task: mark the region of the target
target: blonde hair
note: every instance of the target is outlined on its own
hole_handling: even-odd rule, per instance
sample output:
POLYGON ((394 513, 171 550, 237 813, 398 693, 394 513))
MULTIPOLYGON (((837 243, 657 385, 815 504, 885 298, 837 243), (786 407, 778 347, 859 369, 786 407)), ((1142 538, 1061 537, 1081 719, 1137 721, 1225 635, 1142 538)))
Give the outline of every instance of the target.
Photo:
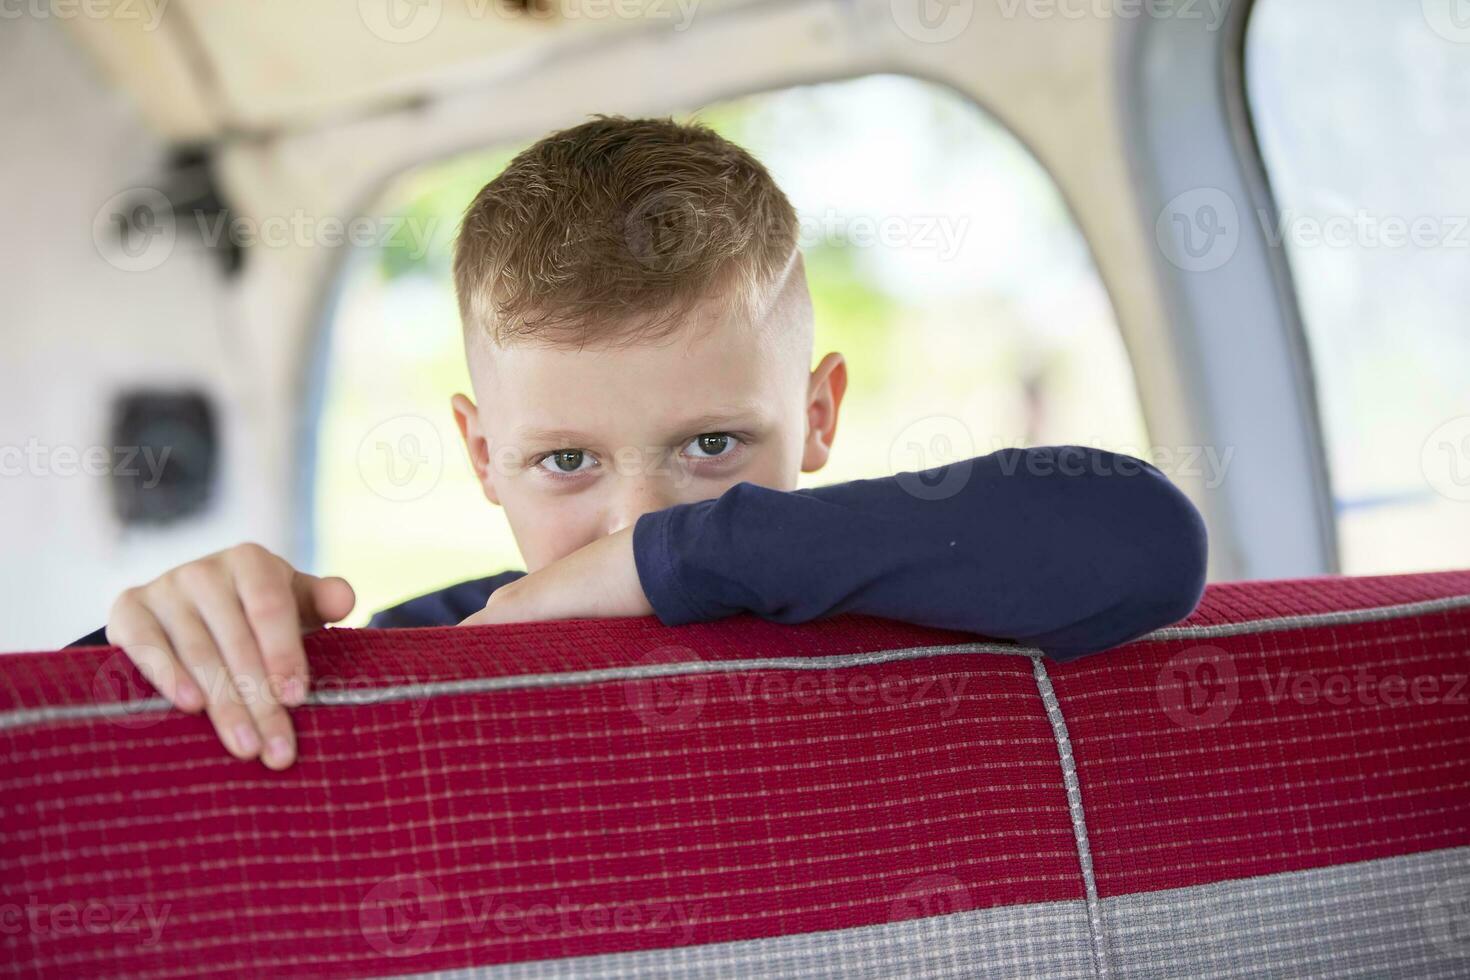
POLYGON ((780 288, 795 262, 798 220, 793 207, 762 164, 741 148, 701 124, 600 115, 585 123, 547 135, 515 157, 504 171, 481 190, 467 210, 454 248, 453 273, 465 335, 480 334, 503 346, 529 340, 555 347, 579 347, 588 343, 636 343, 656 341, 677 330, 684 314, 697 302, 718 295, 748 311, 765 305, 769 291, 780 288))

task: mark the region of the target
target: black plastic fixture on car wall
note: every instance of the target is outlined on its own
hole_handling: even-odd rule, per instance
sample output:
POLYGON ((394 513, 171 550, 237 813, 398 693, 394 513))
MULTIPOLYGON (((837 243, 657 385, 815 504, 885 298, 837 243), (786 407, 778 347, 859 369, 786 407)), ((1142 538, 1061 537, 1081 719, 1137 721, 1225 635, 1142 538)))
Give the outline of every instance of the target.
POLYGON ((112 463, 111 492, 114 513, 123 525, 165 525, 204 512, 213 498, 219 465, 219 444, 215 409, 204 392, 142 390, 122 394, 113 405, 111 428, 112 463))

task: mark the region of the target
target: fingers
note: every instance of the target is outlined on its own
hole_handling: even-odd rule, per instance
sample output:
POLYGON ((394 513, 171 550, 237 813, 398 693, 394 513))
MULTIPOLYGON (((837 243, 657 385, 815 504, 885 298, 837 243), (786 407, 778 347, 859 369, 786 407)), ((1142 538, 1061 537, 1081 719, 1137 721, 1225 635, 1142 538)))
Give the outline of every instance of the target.
MULTIPOLYGON (((262 761, 271 769, 284 769, 295 760, 295 737, 289 716, 280 700, 281 687, 278 680, 268 676, 257 641, 233 582, 222 576, 200 576, 187 593, 192 605, 199 612, 221 655, 229 678, 249 715, 258 738, 254 743, 260 748, 262 761)), ((236 739, 248 739, 248 734, 236 729, 236 739)))
POLYGON ((458 624, 460 626, 469 626, 488 625, 492 623, 491 615, 487 609, 483 609, 474 613, 467 617, 458 624))
POLYGON ((292 585, 303 615, 302 628, 313 629, 343 619, 350 614, 355 605, 355 593, 347 581, 339 577, 318 577, 294 571, 292 585))
POLYGON ((259 756, 268 767, 281 770, 294 762, 297 748, 288 708, 305 702, 310 677, 301 633, 346 617, 356 602, 351 586, 341 578, 320 578, 296 572, 286 561, 259 546, 248 543, 178 567, 143 587, 126 590, 115 604, 107 625, 108 641, 120 646, 161 694, 184 712, 206 711, 227 750, 242 760, 259 756))
POLYGON ((139 590, 129 589, 122 594, 114 605, 105 631, 109 643, 119 646, 145 677, 164 698, 185 713, 196 713, 205 706, 205 697, 201 690, 174 656, 166 633, 150 610, 140 601, 139 590))
POLYGON ((529 603, 518 599, 524 594, 511 587, 517 582, 508 582, 491 593, 485 607, 460 620, 460 626, 493 626, 498 623, 523 623, 537 619, 529 610, 529 603))
POLYGON ((304 702, 310 677, 301 635, 302 612, 293 582, 296 573, 283 561, 264 549, 248 545, 232 550, 231 573, 241 606, 255 636, 268 681, 283 703, 293 707, 304 702))
POLYGON ((207 699, 206 711, 223 744, 233 755, 243 760, 255 758, 261 750, 260 736, 250 712, 245 706, 212 635, 194 606, 170 588, 165 579, 149 587, 148 606, 165 630, 172 653, 204 691, 207 699))

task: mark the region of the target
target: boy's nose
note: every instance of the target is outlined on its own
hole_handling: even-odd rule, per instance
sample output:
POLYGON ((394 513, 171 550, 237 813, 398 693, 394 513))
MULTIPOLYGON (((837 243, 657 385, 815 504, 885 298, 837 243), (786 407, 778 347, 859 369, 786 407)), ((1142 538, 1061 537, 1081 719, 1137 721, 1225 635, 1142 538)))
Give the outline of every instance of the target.
POLYGON ((642 514, 660 510, 679 502, 677 495, 666 481, 645 476, 627 480, 627 485, 617 497, 607 516, 607 533, 611 534, 633 525, 642 514))

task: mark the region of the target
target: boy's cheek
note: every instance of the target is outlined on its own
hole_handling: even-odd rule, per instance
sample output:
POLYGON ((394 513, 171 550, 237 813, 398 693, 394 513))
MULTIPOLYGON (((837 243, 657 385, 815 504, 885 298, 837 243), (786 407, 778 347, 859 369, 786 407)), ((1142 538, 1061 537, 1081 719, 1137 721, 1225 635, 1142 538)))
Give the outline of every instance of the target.
POLYGON ((555 502, 525 499, 506 500, 502 504, 528 572, 533 572, 575 551, 600 536, 586 528, 586 518, 571 502, 564 499, 555 502))

